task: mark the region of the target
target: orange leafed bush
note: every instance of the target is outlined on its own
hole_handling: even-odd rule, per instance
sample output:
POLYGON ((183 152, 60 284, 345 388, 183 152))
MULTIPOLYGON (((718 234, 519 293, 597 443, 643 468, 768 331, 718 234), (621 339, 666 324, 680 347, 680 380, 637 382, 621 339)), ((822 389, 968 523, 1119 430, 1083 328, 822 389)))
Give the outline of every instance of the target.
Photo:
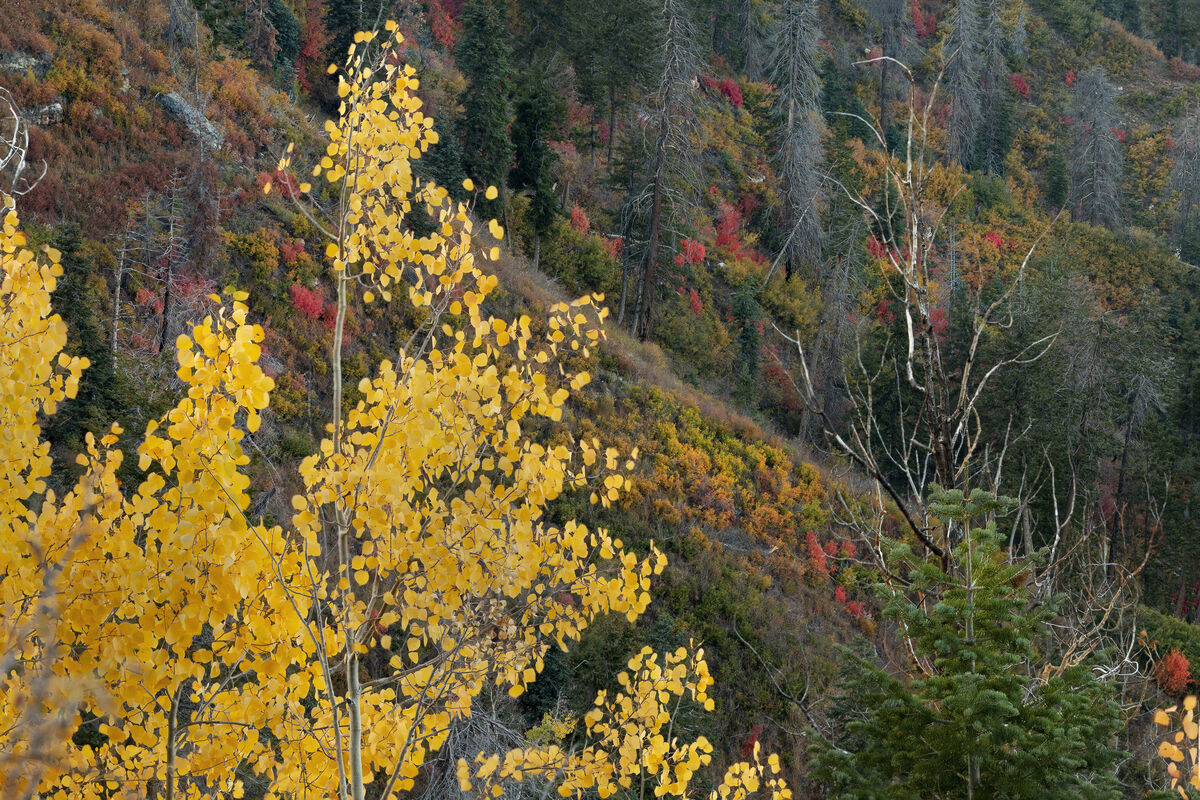
POLYGON ((1183 693, 1190 681, 1190 665, 1188 659, 1177 649, 1172 649, 1168 654, 1158 661, 1155 671, 1155 679, 1160 688, 1167 694, 1175 696, 1183 693))

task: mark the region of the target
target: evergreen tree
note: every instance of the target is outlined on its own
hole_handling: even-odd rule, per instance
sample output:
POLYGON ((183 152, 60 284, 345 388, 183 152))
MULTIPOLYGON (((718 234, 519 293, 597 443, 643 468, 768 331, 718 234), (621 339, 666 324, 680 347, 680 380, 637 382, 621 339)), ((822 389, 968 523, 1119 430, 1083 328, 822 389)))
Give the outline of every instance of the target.
POLYGON ((985 4, 979 54, 980 61, 979 78, 982 84, 980 116, 974 166, 988 174, 999 175, 1003 173, 1005 160, 1013 139, 1012 104, 1007 82, 1008 68, 1004 53, 1006 38, 1002 17, 1002 0, 984 0, 985 4))
POLYGON ((276 32, 276 43, 278 48, 275 54, 273 64, 277 79, 282 85, 290 87, 294 78, 297 59, 300 51, 300 29, 299 22, 282 0, 269 0, 269 19, 276 32))
POLYGON ((1102 66, 1093 66, 1084 72, 1074 86, 1071 114, 1075 140, 1071 161, 1072 171, 1072 203, 1076 219, 1115 227, 1121 223, 1122 211, 1119 196, 1119 188, 1123 167, 1123 156, 1118 134, 1119 121, 1115 105, 1116 91, 1102 66))
POLYGON ((1046 172, 1046 202, 1049 207, 1057 209, 1064 207, 1069 200, 1070 188, 1067 160, 1062 150, 1056 147, 1051 153, 1048 160, 1046 172))
POLYGON ((995 515, 1013 501, 999 500, 977 489, 967 498, 959 491, 934 491, 929 509, 954 531, 958 540, 947 566, 918 557, 906 544, 888 544, 892 575, 907 576, 907 587, 879 587, 883 616, 903 625, 917 662, 913 677, 899 678, 862 657, 850 661, 844 697, 834 712, 839 729, 835 739, 814 741, 813 775, 829 787, 831 797, 888 800, 964 799, 1113 800, 1121 796, 1114 776, 1119 752, 1114 743, 1122 721, 1110 689, 1082 664, 1040 675, 1043 655, 1037 645, 1054 613, 1029 596, 1029 562, 1011 560, 995 527, 995 515), (988 519, 984 529, 969 527, 976 519, 988 519))
POLYGON ((553 169, 558 157, 549 144, 552 134, 565 113, 565 103, 549 84, 545 72, 540 69, 533 69, 524 77, 515 102, 512 140, 515 153, 515 163, 508 176, 509 184, 515 190, 529 192, 530 202, 527 214, 534 233, 534 262, 536 267, 539 260, 541 236, 552 226, 560 207, 554 190, 553 169))
POLYGON ((601 3, 590 0, 573 0, 566 4, 565 16, 567 49, 576 74, 580 99, 596 108, 607 110, 609 139, 606 159, 612 162, 620 110, 627 101, 632 89, 650 76, 654 66, 656 8, 652 0, 611 0, 601 3))
POLYGON ((746 282, 738 291, 734 298, 733 315, 738 327, 737 343, 738 351, 738 360, 734 368, 736 383, 736 394, 741 402, 748 405, 752 403, 760 396, 761 388, 759 384, 761 336, 759 327, 761 323, 762 311, 756 299, 757 287, 751 282, 746 282))
POLYGON ((821 76, 822 89, 821 106, 828 126, 841 135, 867 142, 874 138, 867 121, 869 117, 869 111, 853 91, 850 83, 842 73, 833 59, 827 59, 822 67, 821 76))
POLYGON ((777 155, 784 188, 784 211, 787 242, 785 257, 786 277, 790 279, 796 266, 805 264, 814 278, 821 255, 823 234, 819 207, 820 191, 820 167, 823 157, 821 140, 824 130, 820 110, 819 47, 820 34, 815 0, 784 0, 771 43, 771 75, 777 90, 774 111, 777 120, 779 141, 777 155))
POLYGON ((373 29, 377 25, 381 25, 387 18, 388 0, 326 0, 324 20, 329 39, 326 53, 330 63, 341 64, 346 61, 348 50, 356 32, 373 29))
POLYGON ((416 166, 423 176, 433 180, 437 184, 445 188, 454 199, 461 201, 467 199, 463 183, 467 176, 463 163, 464 159, 456 120, 448 117, 444 123, 439 124, 439 135, 438 142, 430 147, 426 156, 416 162, 416 166))
POLYGON ((108 343, 103 333, 104 325, 96 316, 102 304, 90 283, 95 276, 94 263, 84 249, 79 225, 72 223, 58 228, 50 245, 60 251, 63 273, 51 297, 52 309, 67 322, 72 354, 88 358, 90 365, 81 378, 77 395, 64 403, 62 409, 47 422, 47 439, 64 452, 75 453, 84 451, 84 436, 89 432, 101 434, 118 414, 120 403, 108 343))
MULTIPOLYGON (((667 185, 670 178, 680 176, 687 169, 687 154, 693 150, 689 134, 695 123, 696 80, 699 69, 696 32, 688 4, 683 0, 662 0, 658 18, 660 41, 659 82, 651 98, 652 106, 649 110, 655 134, 655 143, 650 162, 650 204, 646 247, 643 253, 639 291, 633 326, 639 339, 644 340, 650 336, 653 308, 657 293, 657 268, 664 223, 664 205, 671 187, 667 185)), ((685 177, 680 181, 686 185, 695 185, 685 177)))
MULTIPOLYGON (((459 98, 464 110, 459 122, 463 154, 463 165, 468 175, 479 184, 501 187, 512 163, 513 149, 508 135, 509 113, 510 49, 508 45, 500 11, 492 0, 469 0, 462 15, 463 32, 456 54, 456 63, 469 83, 459 98)), ((479 207, 485 216, 500 216, 502 200, 480 202, 479 207)))
POLYGON ((892 79, 898 68, 893 59, 903 62, 909 59, 915 49, 912 31, 912 21, 908 14, 909 4, 906 0, 866 0, 863 4, 876 20, 880 33, 880 47, 883 58, 878 64, 879 76, 879 87, 878 98, 880 107, 879 128, 885 135, 892 124, 891 103, 893 99, 892 79))

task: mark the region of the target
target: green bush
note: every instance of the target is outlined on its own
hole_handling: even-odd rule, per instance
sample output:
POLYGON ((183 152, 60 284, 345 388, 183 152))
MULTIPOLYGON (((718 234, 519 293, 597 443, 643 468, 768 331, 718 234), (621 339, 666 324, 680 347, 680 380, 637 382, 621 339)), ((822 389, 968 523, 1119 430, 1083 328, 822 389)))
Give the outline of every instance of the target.
POLYGON ((1187 658, 1190 665, 1200 664, 1200 627, 1143 605, 1138 606, 1138 619, 1141 629, 1145 631, 1148 644, 1153 645, 1160 657, 1176 649, 1187 658))

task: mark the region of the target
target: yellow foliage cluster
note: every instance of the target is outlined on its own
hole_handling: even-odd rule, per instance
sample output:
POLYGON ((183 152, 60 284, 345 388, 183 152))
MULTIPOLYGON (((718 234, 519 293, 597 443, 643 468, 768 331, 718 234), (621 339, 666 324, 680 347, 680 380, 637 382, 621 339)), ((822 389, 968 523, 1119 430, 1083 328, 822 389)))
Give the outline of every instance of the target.
MULTIPOLYGON (((611 698, 602 690, 584 721, 591 743, 585 748, 571 753, 554 744, 544 747, 510 751, 502 758, 497 755, 476 757, 474 769, 464 758, 458 762, 458 778, 464 791, 476 790, 481 796, 501 797, 504 781, 521 781, 527 778, 552 782, 562 797, 591 795, 607 798, 635 788, 642 798, 649 788, 655 797, 685 797, 695 773, 711 762, 713 746, 703 735, 689 743, 681 743, 673 735, 678 712, 686 697, 710 711, 714 703, 706 692, 713 684, 701 649, 692 646, 660 656, 647 647, 629 661, 627 670, 617 676, 621 689, 611 698)), ((756 743, 753 763, 741 762, 731 766, 712 798, 741 798, 763 790, 774 800, 787 800, 793 796, 782 779, 777 777, 781 765, 775 753, 762 765, 756 743)))
POLYGON ((1171 786, 1186 800, 1189 796, 1187 786, 1200 790, 1200 726, 1196 718, 1197 697, 1189 696, 1184 699, 1182 711, 1176 706, 1157 710, 1153 718, 1156 725, 1167 727, 1172 725, 1172 714, 1178 713, 1179 729, 1159 744, 1158 755, 1167 761, 1167 770, 1171 780, 1171 786))
MULTIPOLYGON (((53 250, 39 258, 25 246, 10 198, 0 242, 0 718, 0 794, 71 798, 243 796, 245 775, 265 785, 267 798, 329 797, 362 800, 365 784, 382 780, 384 798, 411 791, 420 769, 490 685, 516 696, 540 673, 549 646, 567 647, 599 613, 617 612, 634 621, 649 605, 649 581, 666 563, 654 546, 640 559, 603 531, 543 522, 546 505, 566 490, 595 486, 594 502, 612 503, 625 487, 620 454, 593 440, 546 446, 528 435, 530 419, 560 420, 569 395, 589 382, 587 372, 565 373, 560 350, 590 354, 605 314, 595 297, 553 307, 544 325, 485 317, 482 303, 497 281, 479 267, 469 208, 452 204, 443 188, 417 183, 410 164, 436 137, 414 94, 416 78, 394 58, 399 39, 359 34, 355 47, 378 48, 376 59, 353 58, 341 78, 342 114, 327 126, 331 143, 318 169, 342 197, 334 217, 309 217, 325 231, 340 293, 333 362, 335 394, 340 395, 340 341, 348 291, 359 283, 389 299, 397 287, 428 313, 426 328, 358 387, 364 398, 347 414, 337 413, 319 450, 299 466, 304 490, 292 499, 294 515, 287 528, 251 522, 245 439, 259 428, 274 385, 258 365, 264 330, 249 321, 245 294, 230 290, 225 305, 176 341, 182 400, 146 430, 137 454, 145 477, 137 486, 120 486, 117 426, 78 457, 84 472, 73 490, 61 498, 45 488, 51 460, 39 423, 76 391, 86 361, 65 356, 66 325, 50 312, 50 294, 61 271, 53 250), (416 208, 438 221, 435 232, 418 238, 403 221, 416 208)), ((703 741, 680 747, 663 730, 666 702, 685 693, 704 704, 710 679, 699 650, 657 658, 645 652, 633 660, 623 693, 586 718, 597 744, 566 756, 539 749, 503 757, 510 775, 566 758, 560 791, 629 784, 630 776, 656 775, 662 794, 680 794, 711 749, 703 741)), ((786 792, 758 763, 739 767, 723 791, 729 797, 758 784, 786 792)))

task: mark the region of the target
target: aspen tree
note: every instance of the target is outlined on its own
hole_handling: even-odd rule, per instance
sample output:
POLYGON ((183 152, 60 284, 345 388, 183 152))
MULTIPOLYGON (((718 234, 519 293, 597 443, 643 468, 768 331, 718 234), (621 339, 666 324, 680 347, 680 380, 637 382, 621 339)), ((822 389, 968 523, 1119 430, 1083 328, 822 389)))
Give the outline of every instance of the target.
MULTIPOLYGON (((534 420, 561 422, 568 397, 591 380, 581 365, 597 345, 606 313, 595 296, 552 307, 545 322, 489 317, 482 306, 498 281, 483 269, 504 233, 493 219, 480 234, 468 208, 450 201, 445 188, 418 183, 411 164, 438 139, 415 94, 415 73, 396 58, 400 38, 389 23, 387 35, 359 34, 337 79, 341 113, 327 124, 328 148, 312 173, 331 184, 339 199, 332 212, 299 203, 325 236, 338 299, 332 345, 333 401, 328 436, 299 469, 302 485, 286 527, 251 522, 247 443, 263 422, 274 383, 259 367, 264 331, 250 320, 246 293, 227 289, 217 309, 174 341, 184 397, 146 429, 136 453, 145 478, 135 486, 120 486, 120 428, 87 438, 78 483, 61 497, 46 487, 51 462, 40 423, 77 392, 87 360, 67 356, 67 326, 50 311, 50 294, 62 272, 56 250, 34 253, 24 243, 12 198, 4 194, 0 255, 0 595, 0 795, 70 799, 243 797, 251 780, 269 798, 337 797, 407 796, 421 768, 485 691, 519 695, 538 675, 549 646, 568 647, 601 612, 637 619, 650 603, 649 581, 665 564, 657 548, 640 559, 603 531, 544 522, 546 505, 567 490, 591 490, 591 501, 606 506, 620 497, 635 455, 564 436, 552 447, 528 435, 534 420), (358 386, 363 400, 343 408, 341 354, 352 291, 365 302, 405 300, 426 315, 411 339, 358 386), (418 237, 403 221, 421 210, 435 220, 434 232, 418 237), (383 653, 385 666, 370 668, 364 655, 383 653)), ((644 762, 597 759, 555 777, 563 794, 582 781, 616 780, 644 762)), ((761 786, 788 795, 757 760, 730 773, 723 797, 761 786)), ((655 743, 653 724, 642 732, 611 716, 623 707, 587 717, 603 749, 609 731, 655 743)), ((707 670, 698 651, 683 655, 702 703, 707 670)), ((696 764, 696 747, 676 753, 668 735, 671 766, 696 764)), ((685 684, 670 660, 669 692, 685 684)), ((679 771, 666 788, 682 793, 679 771)), ((644 655, 634 671, 654 668, 644 655)))

